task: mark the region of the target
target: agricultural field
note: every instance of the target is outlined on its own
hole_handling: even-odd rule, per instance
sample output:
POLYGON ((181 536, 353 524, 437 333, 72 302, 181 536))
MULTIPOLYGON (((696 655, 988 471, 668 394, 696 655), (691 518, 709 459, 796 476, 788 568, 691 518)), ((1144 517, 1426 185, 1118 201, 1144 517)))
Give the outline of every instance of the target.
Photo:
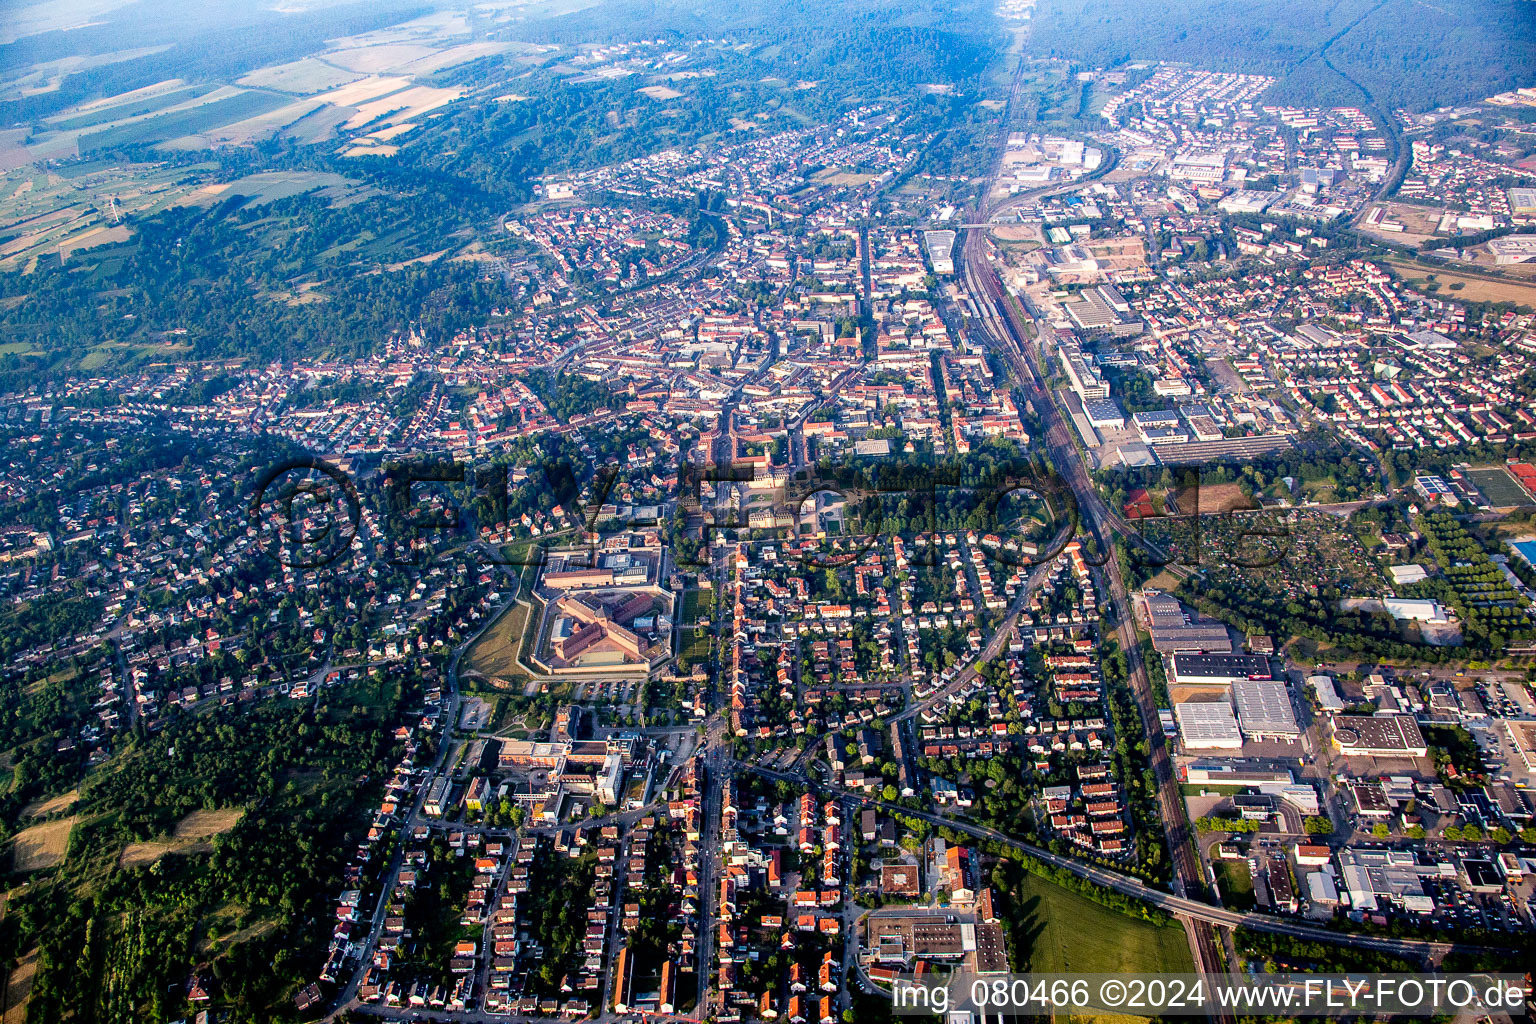
POLYGON ((43 121, 52 129, 59 131, 86 130, 123 122, 131 118, 148 116, 174 106, 185 105, 213 91, 210 87, 189 85, 180 79, 170 79, 160 83, 79 106, 74 111, 50 116, 43 121))
POLYGON ((279 131, 287 128, 324 106, 319 100, 310 99, 293 102, 257 114, 249 118, 196 134, 181 136, 163 143, 163 148, 186 151, 198 151, 226 145, 241 145, 253 143, 270 137, 279 131))
POLYGON ((219 89, 186 105, 178 105, 147 117, 128 120, 81 134, 77 142, 82 152, 134 145, 150 145, 217 129, 267 112, 291 102, 289 97, 262 91, 244 91, 219 89))
POLYGON ((224 185, 217 186, 213 195, 221 199, 237 194, 248 196, 248 205, 258 206, 299 195, 313 194, 315 198, 335 203, 379 193, 375 190, 356 181, 335 173, 312 171, 276 171, 251 174, 224 185))
POLYGON ((1501 280, 1461 273, 1441 267, 1393 257, 1385 260, 1407 284, 1416 289, 1446 299, 1477 302, 1506 302, 1536 310, 1536 282, 1521 281, 1512 278, 1501 280))
POLYGON ((300 144, 307 145, 328 140, 336 136, 341 127, 355 112, 354 108, 333 106, 326 104, 320 106, 312 113, 286 127, 278 133, 280 137, 292 140, 300 144))
POLYGON ((352 72, 372 74, 394 70, 436 53, 432 47, 406 43, 385 43, 376 45, 332 51, 325 55, 326 61, 352 72))
POLYGON ((351 157, 370 156, 377 157, 391 157, 397 154, 399 150, 398 146, 378 144, 368 139, 363 139, 357 144, 344 147, 340 152, 343 157, 351 157))
MULTIPOLYGON (((0 170, 12 170, 43 159, 63 159, 122 146, 158 144, 244 122, 293 103, 293 98, 279 93, 243 90, 231 87, 205 88, 179 88, 84 113, 78 109, 67 112, 42 131, 32 135, 23 129, 0 135, 0 170)), ((297 119, 303 112, 294 112, 292 119, 297 119)))
POLYGON ((29 804, 20 811, 20 819, 25 820, 47 817, 64 812, 72 808, 79 799, 79 790, 72 790, 47 799, 38 800, 29 804))
POLYGON ((1167 494, 1169 513, 1176 515, 1190 515, 1197 511, 1203 515, 1214 515, 1237 511, 1254 510, 1259 506, 1236 482, 1215 484, 1202 484, 1195 487, 1182 488, 1167 494))
MULTIPOLYGON (((462 15, 450 14, 446 20, 435 15, 388 30, 334 41, 332 49, 249 71, 230 81, 191 81, 176 77, 72 106, 42 118, 37 129, 0 132, 0 172, 47 159, 63 159, 126 146, 151 146, 188 151, 254 143, 280 134, 304 144, 325 141, 339 133, 393 128, 415 120, 463 96, 463 89, 441 86, 433 77, 453 67, 516 50, 528 51, 528 60, 539 60, 546 48, 501 41, 462 42, 462 15)), ((383 156, 388 140, 355 140, 370 153, 383 156)), ((664 85, 655 87, 666 94, 675 92, 664 85)))
POLYGON ((122 852, 119 862, 120 866, 126 868, 152 863, 168 853, 198 853, 211 851, 212 847, 207 840, 233 829, 245 812, 237 808, 193 811, 179 822, 169 835, 155 840, 130 843, 122 852))
POLYGON ((349 129, 359 129, 369 126, 393 125, 410 121, 457 99, 462 95, 462 90, 455 88, 434 88, 417 85, 358 106, 357 112, 344 126, 349 129))
POLYGON ((35 950, 21 957, 6 979, 4 993, 3 1016, 0 1016, 0 1024, 25 1024, 27 1013, 27 1003, 36 974, 38 956, 35 950))
POLYGON ((236 84, 252 88, 263 88, 305 96, 344 86, 363 77, 361 73, 346 70, 313 57, 308 57, 300 60, 259 69, 239 78, 236 84))
POLYGON ((79 818, 69 817, 62 819, 29 827, 17 833, 12 842, 12 859, 13 869, 18 872, 35 872, 55 867, 64 862, 69 849, 70 836, 79 818))
MULTIPOLYGON (((55 254, 66 260, 79 258, 80 251, 132 240, 134 221, 182 205, 209 205, 235 194, 245 195, 256 205, 309 192, 337 206, 379 194, 377 190, 334 173, 304 171, 255 173, 228 183, 209 183, 216 164, 204 163, 178 166, 156 163, 125 164, 85 163, 53 172, 29 168, 0 175, 0 267, 27 267, 36 257, 55 254)), ((94 251, 91 258, 109 258, 111 249, 94 251)))
POLYGON ((678 98, 684 95, 681 91, 663 85, 649 85, 636 90, 657 101, 664 101, 678 98))

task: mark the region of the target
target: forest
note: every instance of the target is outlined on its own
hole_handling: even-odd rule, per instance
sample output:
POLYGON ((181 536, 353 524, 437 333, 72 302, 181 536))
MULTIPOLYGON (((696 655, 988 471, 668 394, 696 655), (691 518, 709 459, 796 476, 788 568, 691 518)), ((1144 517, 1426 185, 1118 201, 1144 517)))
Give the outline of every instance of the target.
POLYGON ((172 717, 161 732, 135 738, 114 768, 83 787, 68 860, 57 875, 36 880, 11 899, 0 932, 0 948, 14 950, 40 944, 38 977, 30 1000, 34 1020, 170 1021, 185 1008, 182 983, 194 971, 212 986, 230 1021, 271 1022, 292 1016, 291 988, 309 976, 329 934, 307 925, 339 887, 346 857, 367 827, 361 810, 377 792, 377 784, 357 786, 358 778, 378 780, 397 751, 384 725, 399 711, 402 690, 390 684, 384 705, 373 705, 373 690, 343 691, 315 707, 287 703, 172 717), (126 842, 152 847, 191 811, 229 809, 236 823, 204 844, 174 847, 144 863, 119 859, 126 842))
MULTIPOLYGON (((510 288, 501 276, 486 277, 479 265, 446 260, 412 265, 379 274, 382 263, 422 254, 469 221, 492 216, 491 209, 469 195, 412 190, 337 208, 304 196, 247 209, 236 201, 208 210, 192 207, 171 210, 137 224, 134 242, 89 262, 43 265, 33 272, 0 274, 1 330, 6 341, 29 341, 46 352, 46 363, 78 364, 92 348, 103 352, 161 343, 171 330, 184 330, 194 358, 240 355, 279 359, 320 352, 359 356, 412 327, 430 337, 443 338, 482 319, 486 308, 509 300, 510 288), (315 285, 316 301, 290 302, 283 298, 305 278, 315 285), (389 231, 388 223, 410 226, 389 231)), ((0 368, 0 385, 13 389, 40 369, 33 360, 9 359, 0 368)))
POLYGON ((1536 23, 1527 0, 1463 0, 1454 4, 1429 4, 1408 0, 1290 0, 1281 6, 1262 0, 1216 0, 1200 4, 1173 4, 1152 0, 1042 0, 1035 12, 1035 41, 1052 54, 1104 66, 1142 58, 1175 61, 1215 70, 1269 74, 1279 79, 1267 98, 1275 102, 1358 106, 1374 101, 1381 108, 1423 110, 1475 100, 1528 83, 1528 71, 1536 62, 1536 23))
POLYGON ((455 74, 464 85, 479 89, 516 77, 523 102, 497 104, 465 103, 452 106, 421 143, 405 148, 396 158, 398 166, 499 194, 528 198, 528 183, 539 174, 616 163, 674 145, 685 147, 730 131, 734 121, 766 113, 783 127, 835 118, 857 104, 882 99, 910 100, 932 82, 955 86, 954 96, 927 95, 921 102, 919 127, 943 132, 975 115, 973 89, 997 54, 991 19, 980 3, 963 18, 939 19, 926 3, 909 2, 893 5, 852 3, 834 23, 821 10, 793 4, 785 11, 742 4, 711 7, 707 24, 693 10, 650 4, 610 4, 520 27, 519 36, 536 42, 619 41, 678 33, 712 36, 729 33, 745 43, 693 56, 709 73, 690 81, 688 103, 663 106, 641 91, 642 78, 576 82, 545 69, 529 73, 507 60, 482 60, 455 74), (816 88, 784 93, 783 82, 814 81, 816 88))

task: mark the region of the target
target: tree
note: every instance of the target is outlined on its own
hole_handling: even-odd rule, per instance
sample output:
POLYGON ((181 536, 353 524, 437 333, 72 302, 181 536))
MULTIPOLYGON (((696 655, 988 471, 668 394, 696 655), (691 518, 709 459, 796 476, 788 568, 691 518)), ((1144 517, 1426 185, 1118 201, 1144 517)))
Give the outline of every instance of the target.
POLYGON ((886 784, 882 790, 882 799, 887 802, 893 802, 898 798, 899 794, 894 785, 886 784))
POLYGON ((1389 838, 1390 834, 1390 828, 1384 823, 1377 823, 1372 828, 1372 834, 1374 838, 1382 840, 1389 838))
POLYGON ((1331 833, 1333 829, 1331 820, 1325 816, 1307 816, 1302 824, 1307 835, 1326 835, 1331 833))

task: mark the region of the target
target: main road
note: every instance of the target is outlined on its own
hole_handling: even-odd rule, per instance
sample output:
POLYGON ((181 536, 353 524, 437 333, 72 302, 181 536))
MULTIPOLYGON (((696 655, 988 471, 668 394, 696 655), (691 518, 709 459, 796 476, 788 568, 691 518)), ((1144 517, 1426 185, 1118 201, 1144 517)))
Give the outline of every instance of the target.
MULTIPOLYGON (((1235 911, 1152 887, 1136 878, 1030 844, 995 829, 969 821, 911 809, 855 791, 838 788, 811 780, 803 773, 782 772, 732 760, 730 767, 814 789, 835 797, 852 800, 899 815, 917 819, 1016 849, 1038 860, 1073 873, 1096 884, 1133 897, 1176 916, 1206 926, 1245 927, 1311 941, 1321 941, 1412 957, 1437 960, 1453 950, 1480 951, 1489 948, 1455 943, 1386 937, 1343 932, 1265 914, 1235 911)), ((1199 973, 1222 973, 1218 970, 1209 971, 1197 962, 1199 973)))

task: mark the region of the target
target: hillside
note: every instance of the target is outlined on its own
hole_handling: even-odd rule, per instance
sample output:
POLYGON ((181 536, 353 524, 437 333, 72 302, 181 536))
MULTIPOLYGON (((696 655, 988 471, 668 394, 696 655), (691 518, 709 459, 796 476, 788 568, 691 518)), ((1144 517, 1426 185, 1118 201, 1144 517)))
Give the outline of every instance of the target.
POLYGON ((1426 109, 1474 100, 1533 82, 1536 65, 1536 5, 1529 0, 1464 0, 1455 4, 1433 4, 1419 0, 1296 0, 1285 5, 1285 18, 1276 18, 1276 5, 1258 0, 1217 0, 1199 5, 1170 4, 1155 0, 1042 0, 1035 15, 1034 43, 1046 52, 1100 65, 1139 59, 1171 60, 1219 70, 1260 71, 1280 78, 1269 97, 1279 102, 1348 105, 1363 103, 1367 91, 1382 108, 1426 109))

